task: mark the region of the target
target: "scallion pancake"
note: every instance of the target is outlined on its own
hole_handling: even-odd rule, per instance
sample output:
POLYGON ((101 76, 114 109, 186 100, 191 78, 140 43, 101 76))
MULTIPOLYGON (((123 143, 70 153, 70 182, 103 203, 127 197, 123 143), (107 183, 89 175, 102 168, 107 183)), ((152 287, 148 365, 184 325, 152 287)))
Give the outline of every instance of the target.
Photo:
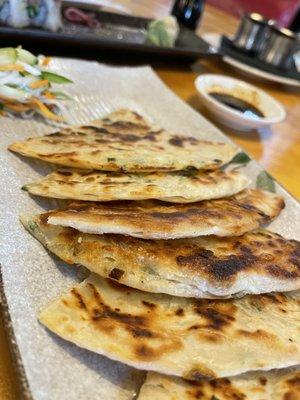
POLYGON ((300 370, 283 369, 266 372, 258 372, 248 373, 235 377, 212 380, 201 380, 197 382, 190 382, 182 379, 155 373, 148 373, 145 381, 139 393, 138 400, 236 400, 300 400, 300 370))
POLYGON ((184 170, 188 168, 205 169, 215 169, 229 162, 236 154, 238 150, 235 146, 225 143, 212 142, 198 139, 194 136, 186 136, 170 132, 152 125, 137 113, 129 110, 119 110, 100 120, 92 121, 82 126, 72 126, 41 137, 36 137, 13 143, 9 149, 20 154, 56 164, 78 168, 111 171, 129 171, 140 172, 184 170))
POLYGON ((147 239, 170 239, 201 236, 206 235, 229 236, 237 236, 257 228, 270 222, 277 217, 284 206, 284 202, 281 197, 272 193, 253 189, 241 192, 237 195, 225 198, 186 204, 172 204, 154 201, 94 203, 86 202, 71 203, 65 210, 58 210, 49 212, 48 223, 74 228, 82 232, 96 234, 110 233, 127 235, 147 239))
POLYGON ((26 185, 22 188, 32 194, 52 198, 70 199, 90 201, 139 200, 150 199, 159 199, 167 202, 182 203, 188 203, 202 200, 218 198, 229 196, 237 193, 244 189, 249 184, 249 180, 241 171, 224 171, 220 170, 212 171, 197 171, 192 173, 180 172, 167 173, 155 172, 144 174, 131 173, 75 170, 56 170, 55 171, 35 182, 26 185))
POLYGON ((266 230, 261 230, 250 232, 238 237, 224 237, 210 236, 185 239, 165 240, 145 240, 128 236, 107 234, 95 235, 80 232, 75 229, 52 225, 47 222, 49 214, 45 213, 39 216, 22 216, 21 221, 34 237, 38 239, 45 247, 69 264, 80 264, 99 275, 113 279, 118 282, 145 291, 171 294, 177 296, 204 298, 227 297, 249 293, 263 293, 275 291, 288 291, 300 289, 300 270, 299 266, 300 242, 293 240, 288 240, 276 234, 266 230))
POLYGON ((92 274, 88 279, 75 287, 45 308, 39 316, 40 322, 59 336, 79 346, 140 369, 183 377, 190 380, 213 379, 236 375, 253 370, 267 370, 300 364, 300 299, 299 292, 291 294, 274 294, 255 296, 248 296, 234 300, 196 300, 144 292, 123 286, 92 274))

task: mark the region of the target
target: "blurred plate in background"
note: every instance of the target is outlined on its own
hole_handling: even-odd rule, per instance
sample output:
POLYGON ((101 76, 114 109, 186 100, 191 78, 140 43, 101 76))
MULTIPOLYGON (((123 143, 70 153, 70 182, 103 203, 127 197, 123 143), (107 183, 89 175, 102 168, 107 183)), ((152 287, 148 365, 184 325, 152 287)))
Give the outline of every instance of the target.
MULTIPOLYGON (((294 79, 289 78, 277 75, 271 73, 248 65, 244 63, 229 56, 223 56, 223 61, 237 69, 247 74, 255 77, 289 86, 300 87, 300 82, 294 79)), ((222 35, 214 33, 206 33, 202 34, 202 38, 211 45, 215 47, 216 51, 218 51, 221 41, 222 35)))
POLYGON ((178 61, 182 60, 191 61, 202 57, 215 56, 214 49, 206 42, 192 31, 184 27, 180 28, 179 34, 174 47, 161 47, 148 44, 145 43, 147 26, 151 20, 146 18, 136 17, 128 15, 101 11, 100 7, 94 4, 86 4, 75 1, 63 1, 62 15, 66 8, 71 6, 79 8, 85 11, 93 11, 99 23, 97 27, 93 28, 77 23, 70 22, 63 17, 63 26, 61 30, 57 32, 53 32, 35 28, 25 28, 21 29, 4 26, 0 26, 0 46, 12 46, 21 44, 29 49, 39 47, 39 50, 45 48, 44 53, 50 54, 65 55, 64 50, 69 51, 71 47, 77 52, 76 56, 80 57, 97 59, 97 57, 107 53, 126 54, 132 54, 142 57, 148 56, 165 61, 178 61))

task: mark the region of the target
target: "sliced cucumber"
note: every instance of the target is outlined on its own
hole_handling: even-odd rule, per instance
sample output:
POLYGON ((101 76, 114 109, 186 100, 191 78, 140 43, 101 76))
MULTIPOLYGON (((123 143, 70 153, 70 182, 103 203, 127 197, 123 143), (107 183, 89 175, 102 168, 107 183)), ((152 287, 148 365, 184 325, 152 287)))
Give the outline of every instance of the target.
POLYGON ((66 94, 66 93, 58 91, 52 91, 52 94, 55 95, 56 99, 69 100, 73 100, 73 98, 69 95, 66 94))
POLYGON ((32 75, 37 76, 41 76, 41 72, 40 69, 37 68, 22 61, 19 61, 19 65, 20 63, 24 68, 26 72, 32 75))
POLYGON ((24 90, 17 88, 13 88, 6 85, 1 85, 0 88, 0 99, 2 95, 5 98, 7 98, 18 101, 23 102, 29 99, 32 95, 31 93, 27 92, 24 90))
POLYGON ((30 65, 34 65, 37 64, 38 60, 39 59, 30 52, 20 47, 19 46, 16 50, 18 60, 28 64, 30 65))
POLYGON ((51 72, 46 71, 42 71, 42 77, 43 79, 47 79, 49 82, 54 83, 63 84, 68 83, 72 83, 74 82, 65 77, 51 72))
POLYGON ((9 47, 5 48, 0 48, 0 65, 13 64, 16 62, 17 58, 17 54, 16 49, 9 47))

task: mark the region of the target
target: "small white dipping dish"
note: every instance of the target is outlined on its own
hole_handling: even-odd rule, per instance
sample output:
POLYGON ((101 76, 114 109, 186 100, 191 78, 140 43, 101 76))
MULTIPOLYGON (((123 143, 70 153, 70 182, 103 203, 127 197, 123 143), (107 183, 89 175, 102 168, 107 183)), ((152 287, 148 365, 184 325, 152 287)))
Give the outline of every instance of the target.
POLYGON ((248 131, 281 122, 285 119, 286 113, 282 105, 264 91, 254 86, 243 81, 222 75, 212 74, 205 74, 197 77, 195 81, 195 86, 201 100, 204 105, 221 123, 237 130, 248 131), (230 95, 245 101, 254 106, 263 114, 263 117, 253 117, 245 115, 244 113, 224 104, 210 96, 212 92, 220 94, 230 95))

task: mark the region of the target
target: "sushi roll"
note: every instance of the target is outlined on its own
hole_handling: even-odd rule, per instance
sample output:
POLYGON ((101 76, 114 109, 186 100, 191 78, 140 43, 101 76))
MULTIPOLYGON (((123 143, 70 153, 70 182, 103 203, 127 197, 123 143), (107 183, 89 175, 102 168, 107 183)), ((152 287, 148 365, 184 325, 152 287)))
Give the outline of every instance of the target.
POLYGON ((33 26, 53 31, 57 31, 61 26, 61 0, 0 0, 0 23, 6 25, 18 28, 33 26))
POLYGON ((39 27, 53 31, 57 31, 61 26, 61 0, 26 0, 27 8, 26 6, 29 21, 29 25, 39 27))
POLYGON ((30 22, 28 17, 27 8, 27 0, 0 0, 0 23, 6 25, 13 26, 11 27, 21 28, 29 25, 30 22))

